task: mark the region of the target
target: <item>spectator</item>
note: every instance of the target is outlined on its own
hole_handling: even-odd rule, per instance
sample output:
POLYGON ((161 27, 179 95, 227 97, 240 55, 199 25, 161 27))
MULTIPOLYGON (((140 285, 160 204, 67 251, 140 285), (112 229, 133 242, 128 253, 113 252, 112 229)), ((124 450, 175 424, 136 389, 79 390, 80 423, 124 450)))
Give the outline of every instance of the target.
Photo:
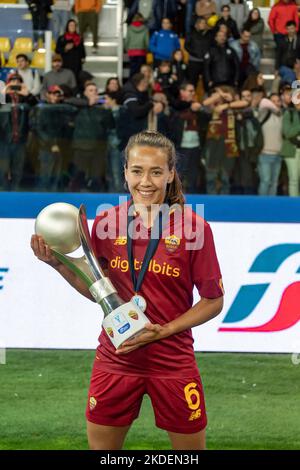
POLYGON ((278 70, 282 81, 290 84, 296 79, 294 69, 296 62, 300 60, 300 38, 297 33, 296 27, 296 23, 293 21, 289 21, 286 25, 287 35, 280 42, 277 48, 276 59, 276 70, 278 70))
POLYGON ((134 75, 125 85, 123 88, 123 95, 122 106, 120 109, 120 115, 118 131, 118 135, 121 141, 120 148, 122 150, 124 149, 130 136, 147 128, 148 115, 149 111, 153 109, 154 114, 162 113, 163 107, 161 103, 154 103, 150 100, 148 92, 149 83, 142 73, 134 75))
POLYGON ((72 90, 76 89, 76 80, 74 74, 71 70, 63 68, 63 62, 62 58, 60 54, 54 53, 52 59, 52 70, 46 73, 44 76, 41 92, 41 98, 46 100, 46 94, 49 87, 53 85, 66 85, 72 90))
POLYGON ((266 95, 265 85, 265 81, 262 73, 260 72, 254 72, 249 74, 242 87, 242 90, 249 90, 251 91, 258 88, 263 89, 266 95))
POLYGON ((196 3, 195 8, 195 12, 197 17, 204 17, 206 21, 207 20, 213 15, 215 15, 217 10, 216 4, 214 0, 198 0, 196 3))
MULTIPOLYGON (((148 30, 155 30, 154 10, 155 0, 133 0, 128 8, 128 11, 126 21, 128 25, 132 23, 133 18, 138 12, 142 15, 147 26, 148 30)), ((159 22, 158 24, 160 24, 160 20, 159 22)))
POLYGON ((58 38, 56 48, 56 53, 62 56, 63 63, 63 67, 66 69, 71 70, 77 79, 78 79, 80 73, 86 56, 82 37, 78 34, 77 29, 77 25, 75 20, 71 19, 66 23, 65 33, 58 38))
POLYGON ((173 52, 178 49, 180 49, 180 43, 177 34, 172 31, 172 24, 169 18, 163 18, 162 23, 162 29, 158 31, 155 31, 151 37, 150 41, 149 50, 154 54, 155 66, 161 60, 171 60, 173 52))
POLYGON ((247 19, 249 13, 249 9, 246 0, 230 0, 230 14, 232 19, 236 22, 238 30, 241 31, 245 22, 247 19))
POLYGON ((48 15, 51 11, 52 0, 26 0, 32 19, 32 23, 34 43, 34 47, 38 47, 38 39, 43 37, 43 31, 47 30, 48 24, 48 15))
POLYGON ((296 22, 296 28, 298 32, 299 26, 298 8, 293 0, 281 0, 274 5, 271 9, 269 16, 268 23, 271 30, 274 36, 274 39, 277 45, 284 39, 287 34, 286 26, 287 22, 292 21, 296 22))
POLYGON ((283 121, 283 143, 281 152, 287 167, 289 182, 289 196, 299 196, 300 170, 300 97, 299 92, 294 101, 294 106, 284 112, 283 121))
POLYGON ((114 92, 110 92, 105 95, 105 103, 104 105, 105 109, 111 110, 113 117, 115 125, 114 127, 109 129, 108 133, 107 148, 107 161, 108 165, 107 172, 107 180, 109 191, 114 192, 122 192, 123 188, 123 172, 122 159, 120 149, 120 139, 118 138, 117 131, 119 116, 120 104, 119 99, 119 95, 118 91, 114 92))
POLYGON ((230 87, 222 86, 216 88, 214 93, 211 96, 204 100, 203 104, 211 109, 212 116, 209 122, 204 153, 206 164, 206 186, 208 194, 230 194, 230 181, 236 164, 236 160, 239 156, 238 140, 236 132, 236 112, 249 106, 248 102, 235 99, 235 91, 230 87))
POLYGON ((0 121, 0 189, 7 190, 18 190, 22 178, 25 159, 25 153, 27 136, 29 128, 29 118, 28 118, 30 106, 36 104, 36 99, 29 91, 23 81, 21 76, 16 73, 12 73, 8 77, 6 86, 2 89, 1 94, 5 96, 0 102, 7 102, 1 106, 0 121))
POLYGON ((293 91, 290 85, 284 85, 280 90, 281 103, 283 110, 289 109, 289 108, 293 107, 292 100, 292 91, 293 91))
POLYGON ((106 163, 107 141, 110 130, 114 128, 114 122, 111 110, 105 108, 99 102, 99 96, 96 84, 91 83, 86 86, 84 93, 86 100, 86 105, 81 108, 76 116, 73 137, 72 147, 74 152, 73 157, 73 172, 70 184, 69 189, 73 191, 80 191, 84 190, 97 191, 106 191, 106 185, 105 177, 106 173, 106 163))
POLYGON ((204 57, 207 51, 210 47, 212 43, 213 37, 211 32, 208 28, 206 20, 203 18, 197 18, 194 28, 192 32, 187 38, 185 42, 185 48, 189 54, 189 59, 187 71, 188 78, 190 82, 196 87, 199 79, 199 76, 204 74, 204 57))
POLYGON ((226 36, 227 40, 227 44, 230 46, 233 41, 235 40, 232 35, 231 31, 226 24, 221 24, 216 28, 218 29, 214 29, 215 33, 219 32, 220 31, 224 32, 226 36))
POLYGON ((224 32, 220 31, 216 33, 215 39, 215 43, 204 56, 204 76, 206 88, 211 88, 223 84, 235 86, 237 85, 239 77, 239 61, 235 51, 226 45, 226 36, 224 32))
POLYGON ((148 92, 150 96, 152 95, 154 84, 154 72, 153 68, 149 65, 147 64, 145 64, 141 66, 140 71, 144 76, 148 83, 148 92))
POLYGON ((281 154, 282 142, 282 121, 281 102, 278 94, 272 94, 269 99, 263 99, 260 105, 260 121, 262 126, 263 138, 263 148, 258 160, 258 165, 259 183, 258 194, 263 196, 270 195, 276 195, 282 160, 281 154))
POLYGON ((131 76, 138 72, 140 68, 146 61, 146 56, 148 48, 149 39, 149 35, 148 30, 144 23, 144 18, 140 13, 134 14, 134 16, 132 21, 127 29, 127 33, 125 41, 125 50, 127 51, 130 63, 130 76, 131 76))
POLYGON ((176 78, 176 80, 179 86, 184 80, 185 82, 186 76, 187 67, 184 61, 183 54, 181 49, 179 49, 174 51, 173 56, 172 65, 171 63, 172 69, 172 73, 176 78))
POLYGON ((220 16, 222 8, 224 5, 228 5, 230 1, 231 0, 215 0, 216 6, 216 13, 219 17, 220 16))
POLYGON ((41 85, 40 77, 38 71, 30 68, 30 63, 28 57, 24 54, 18 54, 16 57, 17 67, 16 72, 23 78, 23 82, 26 86, 28 90, 32 95, 36 96, 40 93, 41 85))
POLYGON ((44 102, 35 107, 32 119, 33 123, 33 129, 37 137, 39 151, 38 156, 39 164, 37 184, 37 189, 41 191, 57 191, 62 173, 63 158, 66 150, 66 146, 70 144, 73 125, 73 121, 76 108, 62 103, 64 97, 63 92, 60 87, 56 85, 52 85, 47 88, 44 102))
POLYGON ((78 17, 79 27, 80 33, 83 38, 86 30, 89 27, 92 33, 93 39, 93 52, 96 53, 98 45, 98 21, 99 13, 102 7, 102 0, 75 0, 75 12, 78 17))
POLYGON ((236 118, 237 139, 239 151, 239 157, 237 161, 235 177, 236 181, 236 185, 240 188, 239 192, 243 194, 256 194, 257 182, 257 166, 258 156, 262 150, 263 138, 260 124, 258 120, 255 116, 254 112, 251 106, 252 102, 252 93, 249 89, 244 89, 241 94, 241 99, 248 104, 246 108, 239 111, 236 118))
POLYGON ((73 0, 53 0, 52 11, 53 36, 56 42, 58 37, 63 34, 64 30, 66 29, 66 25, 71 15, 71 11, 73 0))
POLYGON ((196 0, 187 0, 186 2, 186 6, 185 25, 185 35, 188 36, 191 32, 193 20, 194 11, 195 7, 196 0))
POLYGON ((170 126, 172 139, 178 152, 178 169, 182 179, 184 188, 186 192, 194 193, 197 192, 198 183, 198 179, 200 180, 199 184, 202 191, 205 189, 204 176, 205 172, 201 160, 201 133, 208 119, 206 113, 203 112, 201 104, 195 101, 195 88, 193 84, 185 82, 180 87, 180 99, 178 108, 172 116, 170 126))
POLYGON ((215 31, 217 31, 218 30, 220 25, 225 24, 231 32, 231 34, 234 39, 238 39, 240 36, 237 24, 234 19, 230 16, 231 9, 229 5, 223 5, 221 9, 221 17, 217 22, 215 26, 215 31))
POLYGON ((175 23, 178 16, 178 10, 179 4, 178 0, 154 0, 153 3, 153 11, 154 21, 152 25, 150 25, 150 31, 157 30, 159 29, 162 22, 164 18, 168 18, 171 23, 175 23))
POLYGON ((254 113, 255 117, 259 118, 259 109, 261 101, 265 98, 266 94, 265 89, 262 87, 258 87, 251 89, 252 95, 252 100, 251 107, 254 113))
POLYGON ((263 18, 261 18, 260 10, 257 8, 253 8, 250 12, 247 20, 244 25, 244 29, 245 29, 251 32, 251 40, 255 42, 259 48, 262 54, 263 48, 263 36, 265 25, 263 18))
POLYGON ((177 84, 177 76, 172 73, 171 61, 161 61, 155 73, 154 92, 161 92, 165 94, 169 100, 172 100, 172 96, 176 96, 178 82, 177 84))
POLYGON ((107 79, 105 87, 105 94, 113 93, 117 93, 119 96, 121 93, 121 85, 119 81, 118 77, 111 77, 107 79))
POLYGON ((260 51, 256 43, 251 40, 251 33, 244 28, 241 32, 241 38, 238 40, 232 42, 231 45, 232 49, 236 52, 240 63, 240 75, 239 82, 241 86, 250 74, 251 73, 258 71, 260 67, 260 63, 261 55, 260 51))

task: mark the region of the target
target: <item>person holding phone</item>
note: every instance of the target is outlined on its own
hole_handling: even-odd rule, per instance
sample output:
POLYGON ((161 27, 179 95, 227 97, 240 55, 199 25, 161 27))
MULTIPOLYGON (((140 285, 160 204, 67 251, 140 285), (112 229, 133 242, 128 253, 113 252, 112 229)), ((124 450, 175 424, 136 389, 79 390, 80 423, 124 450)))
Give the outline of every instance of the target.
POLYGON ((13 73, 8 76, 6 85, 1 91, 0 101, 2 105, 0 116, 0 148, 1 152, 0 165, 0 189, 9 190, 18 190, 22 178, 25 159, 25 150, 29 127, 29 120, 28 116, 30 107, 37 103, 37 99, 30 93, 21 76, 15 73, 13 73))

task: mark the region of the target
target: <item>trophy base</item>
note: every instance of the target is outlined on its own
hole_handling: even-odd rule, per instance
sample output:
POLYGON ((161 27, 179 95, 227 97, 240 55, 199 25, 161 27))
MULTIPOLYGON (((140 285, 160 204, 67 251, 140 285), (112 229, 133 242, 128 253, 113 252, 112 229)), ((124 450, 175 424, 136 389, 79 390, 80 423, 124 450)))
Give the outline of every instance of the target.
POLYGON ((125 341, 131 339, 144 331, 144 327, 149 321, 146 316, 138 306, 134 302, 130 301, 117 308, 104 318, 102 325, 110 340, 116 349, 120 347, 125 341))

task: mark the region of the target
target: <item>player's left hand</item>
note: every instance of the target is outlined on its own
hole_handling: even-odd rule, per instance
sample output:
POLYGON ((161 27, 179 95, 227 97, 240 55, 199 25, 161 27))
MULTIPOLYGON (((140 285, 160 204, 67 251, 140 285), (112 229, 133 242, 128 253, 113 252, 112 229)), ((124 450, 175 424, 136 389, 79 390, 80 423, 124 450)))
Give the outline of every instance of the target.
POLYGON ((126 341, 114 352, 117 354, 125 354, 130 352, 140 347, 152 342, 166 337, 165 330, 164 326, 157 324, 147 323, 144 328, 148 331, 142 333, 135 338, 131 340, 126 341))

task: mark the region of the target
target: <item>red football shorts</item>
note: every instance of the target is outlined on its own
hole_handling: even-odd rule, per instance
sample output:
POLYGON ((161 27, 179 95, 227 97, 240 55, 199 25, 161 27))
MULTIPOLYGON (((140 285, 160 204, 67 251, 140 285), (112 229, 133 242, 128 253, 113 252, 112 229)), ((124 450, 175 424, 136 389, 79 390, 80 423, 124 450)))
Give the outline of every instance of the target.
POLYGON ((113 374, 99 370, 94 367, 92 374, 86 412, 87 420, 98 425, 119 426, 128 426, 138 417, 144 394, 148 394, 151 400, 154 411, 156 426, 170 432, 189 434, 198 432, 206 427, 207 421, 203 390, 200 376, 184 378, 164 378, 132 376, 113 374))

